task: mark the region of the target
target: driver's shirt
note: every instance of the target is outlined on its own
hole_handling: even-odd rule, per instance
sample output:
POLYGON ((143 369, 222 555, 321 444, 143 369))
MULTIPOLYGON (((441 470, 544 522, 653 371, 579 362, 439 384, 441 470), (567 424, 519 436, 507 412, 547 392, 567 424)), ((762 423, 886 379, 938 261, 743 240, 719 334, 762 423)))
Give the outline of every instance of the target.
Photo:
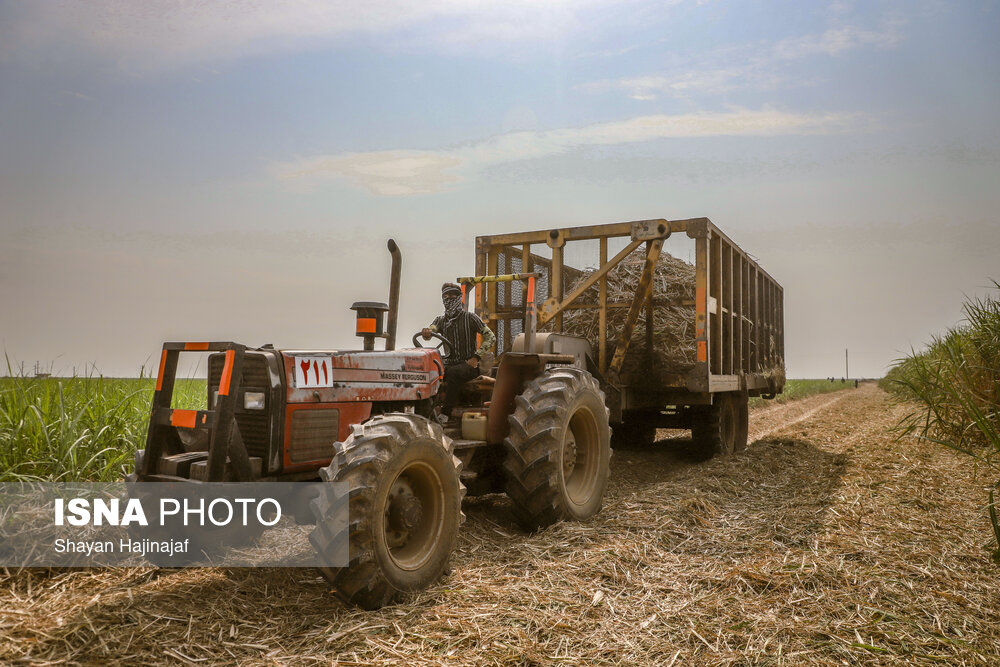
POLYGON ((450 320, 443 315, 436 317, 429 328, 439 333, 450 342, 452 347, 450 356, 444 357, 445 364, 455 364, 464 362, 477 353, 478 344, 477 335, 489 331, 478 315, 468 311, 463 311, 450 320))

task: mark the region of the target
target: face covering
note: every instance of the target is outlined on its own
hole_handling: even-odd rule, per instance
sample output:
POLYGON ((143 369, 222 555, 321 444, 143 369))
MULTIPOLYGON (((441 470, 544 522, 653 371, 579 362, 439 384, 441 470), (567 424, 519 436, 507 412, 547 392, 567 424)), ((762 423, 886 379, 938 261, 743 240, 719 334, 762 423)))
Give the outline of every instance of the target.
POLYGON ((461 298, 457 296, 449 296, 443 298, 443 302, 445 310, 445 314, 446 318, 451 319, 455 318, 462 310, 462 305, 461 298))

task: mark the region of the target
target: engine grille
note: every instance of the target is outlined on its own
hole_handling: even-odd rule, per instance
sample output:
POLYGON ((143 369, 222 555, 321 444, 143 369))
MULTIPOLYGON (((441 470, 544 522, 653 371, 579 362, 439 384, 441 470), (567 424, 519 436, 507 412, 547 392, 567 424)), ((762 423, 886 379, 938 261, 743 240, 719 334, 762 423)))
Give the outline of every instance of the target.
POLYGON ((289 455, 292 462, 301 462, 330 459, 333 455, 333 444, 337 439, 339 428, 339 409, 301 409, 292 412, 289 455))
MULTIPOLYGON (((248 353, 244 355, 242 389, 254 388, 266 391, 271 387, 265 357, 248 353)), ((218 386, 224 363, 224 354, 212 354, 209 358, 209 377, 211 386, 218 386)))
MULTIPOLYGON (((264 411, 249 413, 237 412, 236 419, 244 444, 250 457, 261 457, 264 461, 268 461, 269 423, 270 404, 264 411)), ((270 393, 270 383, 266 360, 263 356, 247 353, 244 358, 242 379, 237 409, 242 408, 242 393, 248 389, 264 392, 268 397, 270 393)), ((211 392, 219 385, 224 364, 224 354, 212 354, 209 358, 209 386, 211 392)))

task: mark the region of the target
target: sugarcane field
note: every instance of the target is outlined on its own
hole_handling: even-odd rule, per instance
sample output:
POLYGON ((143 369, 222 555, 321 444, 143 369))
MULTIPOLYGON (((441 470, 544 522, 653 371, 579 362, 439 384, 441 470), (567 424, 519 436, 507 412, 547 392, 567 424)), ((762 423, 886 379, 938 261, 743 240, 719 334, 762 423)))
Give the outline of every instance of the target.
POLYGON ((309 1, 204 3, 0 1, 0 527, 0 665, 655 665, 1000 665, 1000 224, 999 62, 996 3, 729 3, 719 0, 429 3, 309 1))

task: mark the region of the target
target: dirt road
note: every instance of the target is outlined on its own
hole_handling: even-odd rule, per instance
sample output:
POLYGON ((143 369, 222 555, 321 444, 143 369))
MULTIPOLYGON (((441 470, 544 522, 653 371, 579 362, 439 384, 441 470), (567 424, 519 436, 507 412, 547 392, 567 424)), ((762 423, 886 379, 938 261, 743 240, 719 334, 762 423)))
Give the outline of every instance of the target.
POLYGON ((374 614, 346 609, 325 593, 324 582, 309 570, 191 570, 172 573, 147 569, 79 571, 47 577, 23 574, 0 581, 0 662, 55 660, 102 664, 114 658, 133 664, 371 664, 822 664, 897 663, 1000 664, 1000 568, 990 563, 983 547, 991 538, 983 507, 985 479, 976 479, 970 461, 942 449, 909 441, 897 442, 885 431, 903 411, 871 384, 860 388, 757 409, 751 416, 751 444, 743 455, 700 463, 684 456, 684 439, 662 442, 649 451, 616 451, 609 494, 602 514, 588 524, 561 524, 531 537, 517 531, 502 496, 471 499, 452 573, 441 585, 374 614))

